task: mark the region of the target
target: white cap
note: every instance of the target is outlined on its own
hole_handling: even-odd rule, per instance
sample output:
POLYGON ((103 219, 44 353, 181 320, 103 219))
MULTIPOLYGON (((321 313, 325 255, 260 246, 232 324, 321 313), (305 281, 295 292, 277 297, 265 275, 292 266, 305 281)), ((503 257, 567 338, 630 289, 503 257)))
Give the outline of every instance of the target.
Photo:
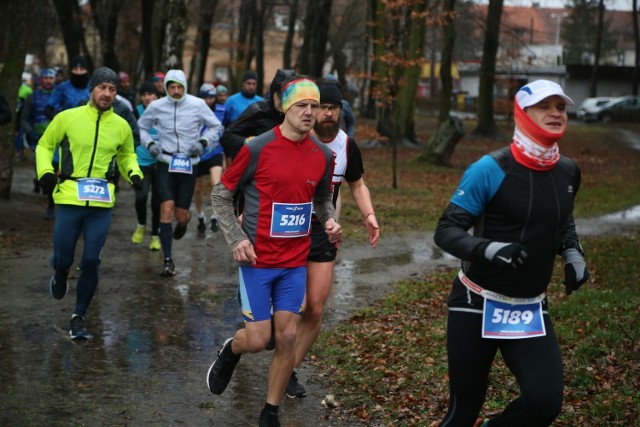
POLYGON ((548 97, 556 95, 562 97, 568 105, 575 105, 571 98, 564 94, 562 87, 556 83, 548 80, 536 80, 520 88, 515 97, 522 110, 533 105, 534 105, 548 97))

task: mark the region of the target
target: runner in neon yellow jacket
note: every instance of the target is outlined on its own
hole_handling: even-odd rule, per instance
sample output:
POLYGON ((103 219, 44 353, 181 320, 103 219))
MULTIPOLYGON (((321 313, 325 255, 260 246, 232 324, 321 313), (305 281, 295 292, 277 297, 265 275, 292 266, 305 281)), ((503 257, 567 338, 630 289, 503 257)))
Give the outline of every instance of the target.
POLYGON ((36 159, 38 179, 47 173, 58 173, 59 179, 53 193, 54 200, 57 205, 63 204, 112 208, 115 201, 114 183, 108 182, 111 202, 91 201, 79 201, 76 179, 90 177, 111 180, 117 163, 121 174, 130 182, 133 175, 143 176, 137 162, 131 129, 126 121, 113 112, 113 107, 102 113, 89 102, 84 106, 63 111, 56 116, 40 139, 36 153, 36 159), (60 152, 60 171, 54 171, 51 162, 58 143, 60 152))
POLYGON ((84 244, 76 290, 76 303, 70 322, 69 336, 75 340, 85 340, 91 338, 85 327, 85 316, 97 288, 102 250, 108 236, 115 199, 114 181, 117 164, 122 174, 137 191, 142 187, 143 175, 138 165, 134 147, 132 131, 127 121, 116 114, 112 108, 116 95, 118 80, 117 73, 106 67, 101 67, 94 72, 90 81, 90 101, 86 105, 66 110, 57 114, 42 136, 36 149, 37 172, 40 184, 46 194, 52 194, 56 205, 56 211, 53 235, 53 255, 50 261, 54 271, 49 283, 49 290, 52 297, 57 300, 63 299, 68 289, 68 275, 73 264, 77 242, 82 234, 84 244), (59 171, 53 171, 52 158, 57 149, 60 155, 59 171))

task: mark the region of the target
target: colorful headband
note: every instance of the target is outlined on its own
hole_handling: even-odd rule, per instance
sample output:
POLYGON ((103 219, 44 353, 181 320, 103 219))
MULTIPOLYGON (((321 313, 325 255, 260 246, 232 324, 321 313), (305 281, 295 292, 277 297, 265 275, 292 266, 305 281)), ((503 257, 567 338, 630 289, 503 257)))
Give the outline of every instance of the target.
POLYGON ((313 100, 319 103, 320 101, 320 95, 318 87, 312 80, 305 78, 294 80, 286 84, 282 88, 282 105, 284 113, 294 104, 303 100, 313 100))

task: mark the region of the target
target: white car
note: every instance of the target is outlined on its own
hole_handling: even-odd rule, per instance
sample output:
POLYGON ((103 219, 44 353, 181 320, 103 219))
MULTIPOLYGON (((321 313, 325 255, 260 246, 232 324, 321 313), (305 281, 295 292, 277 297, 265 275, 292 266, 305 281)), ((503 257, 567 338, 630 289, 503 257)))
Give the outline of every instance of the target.
POLYGON ((581 120, 586 122, 598 117, 598 112, 600 111, 601 107, 607 104, 615 98, 613 97, 594 97, 592 98, 588 98, 584 100, 578 109, 576 113, 576 117, 581 120))

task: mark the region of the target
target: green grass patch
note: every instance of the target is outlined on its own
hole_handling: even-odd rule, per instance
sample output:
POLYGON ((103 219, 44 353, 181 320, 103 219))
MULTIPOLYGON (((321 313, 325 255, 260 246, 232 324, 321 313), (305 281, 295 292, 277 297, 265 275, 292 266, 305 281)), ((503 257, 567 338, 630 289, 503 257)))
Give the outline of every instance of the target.
MULTIPOLYGON (((433 425, 445 415, 448 399, 446 346, 446 299, 455 270, 444 270, 420 279, 398 282, 393 293, 371 306, 361 310, 332 330, 322 334, 317 344, 315 361, 330 379, 331 393, 335 394, 342 418, 373 425, 424 426, 433 425)), ((637 254, 640 238, 640 231, 627 235, 585 239, 592 278, 580 290, 567 297, 561 284, 563 270, 559 261, 549 290, 550 308, 563 353, 565 368, 565 399, 562 413, 554 426, 631 426, 640 423, 640 361, 638 357, 640 333, 640 292, 638 288, 640 273, 631 255, 637 254)), ((482 414, 489 415, 501 411, 507 403, 518 395, 518 386, 499 356, 492 370, 491 381, 482 414)))

